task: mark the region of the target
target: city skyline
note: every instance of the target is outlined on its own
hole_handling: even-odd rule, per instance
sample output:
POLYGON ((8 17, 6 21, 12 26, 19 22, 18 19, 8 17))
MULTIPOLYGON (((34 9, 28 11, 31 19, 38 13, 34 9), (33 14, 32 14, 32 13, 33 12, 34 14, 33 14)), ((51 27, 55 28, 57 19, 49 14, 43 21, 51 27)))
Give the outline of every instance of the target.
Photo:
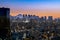
POLYGON ((53 16, 53 18, 55 18, 60 17, 60 11, 59 13, 60 9, 60 4, 59 6, 60 2, 59 0, 1 0, 3 1, 0 0, 0 7, 5 7, 10 8, 10 15, 15 16, 19 14, 30 14, 35 15, 40 17, 41 16, 53 16))

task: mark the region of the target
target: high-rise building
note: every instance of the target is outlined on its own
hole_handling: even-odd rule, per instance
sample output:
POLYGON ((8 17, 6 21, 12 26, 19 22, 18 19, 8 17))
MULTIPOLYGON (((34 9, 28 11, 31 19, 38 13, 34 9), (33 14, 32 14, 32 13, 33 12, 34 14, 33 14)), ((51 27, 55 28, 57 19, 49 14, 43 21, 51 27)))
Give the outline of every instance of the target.
POLYGON ((2 38, 4 40, 4 37, 5 39, 8 33, 9 28, 10 30, 10 20, 9 22, 10 18, 9 20, 10 15, 9 17, 10 13, 10 9, 8 8, 0 8, 0 30, 1 34, 0 32, 0 38, 2 38))
POLYGON ((46 21, 47 19, 46 15, 45 17, 44 15, 43 20, 46 21))
POLYGON ((44 16, 39 19, 42 21, 46 21, 47 20, 46 16, 44 16))
POLYGON ((53 19, 53 17, 52 16, 48 16, 48 21, 52 21, 53 19))
POLYGON ((10 9, 8 8, 0 8, 0 17, 3 16, 8 17, 6 18, 10 17, 10 9))

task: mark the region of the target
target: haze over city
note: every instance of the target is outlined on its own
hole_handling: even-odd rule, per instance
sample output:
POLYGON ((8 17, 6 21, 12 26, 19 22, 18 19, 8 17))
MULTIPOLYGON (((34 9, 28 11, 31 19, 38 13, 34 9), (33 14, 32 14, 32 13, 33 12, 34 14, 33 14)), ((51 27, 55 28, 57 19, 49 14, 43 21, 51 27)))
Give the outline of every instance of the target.
POLYGON ((60 0, 0 0, 0 33, 1 31, 0 36, 0 40, 60 40, 60 0))
POLYGON ((35 15, 40 17, 43 16, 53 16, 55 18, 60 17, 60 1, 58 0, 0 0, 0 7, 5 7, 10 8, 10 15, 15 16, 19 14, 26 14, 35 15))

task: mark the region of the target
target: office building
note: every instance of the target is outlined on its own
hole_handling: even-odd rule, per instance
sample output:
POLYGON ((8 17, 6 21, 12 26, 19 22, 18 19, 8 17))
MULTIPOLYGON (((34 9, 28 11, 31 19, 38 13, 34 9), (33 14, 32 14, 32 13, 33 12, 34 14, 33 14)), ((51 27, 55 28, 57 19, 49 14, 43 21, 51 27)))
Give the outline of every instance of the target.
POLYGON ((4 40, 6 37, 8 33, 8 30, 10 30, 10 20, 9 22, 10 18, 9 20, 10 15, 9 17, 10 13, 10 9, 8 8, 0 8, 0 38, 2 38, 4 40))
POLYGON ((53 17, 52 16, 48 16, 48 21, 53 21, 53 17))

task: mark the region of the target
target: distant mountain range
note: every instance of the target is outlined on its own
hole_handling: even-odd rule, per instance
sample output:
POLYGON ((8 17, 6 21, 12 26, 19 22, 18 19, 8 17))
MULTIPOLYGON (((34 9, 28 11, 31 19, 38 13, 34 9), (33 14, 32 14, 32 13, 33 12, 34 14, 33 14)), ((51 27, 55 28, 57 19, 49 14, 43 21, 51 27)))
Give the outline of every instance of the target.
POLYGON ((30 15, 24 15, 20 14, 16 16, 10 16, 10 19, 20 19, 25 18, 34 19, 38 19, 39 17, 38 16, 30 15))
POLYGON ((23 18, 23 15, 20 14, 16 16, 11 16, 10 14, 10 19, 15 19, 19 18, 19 19, 23 18))

